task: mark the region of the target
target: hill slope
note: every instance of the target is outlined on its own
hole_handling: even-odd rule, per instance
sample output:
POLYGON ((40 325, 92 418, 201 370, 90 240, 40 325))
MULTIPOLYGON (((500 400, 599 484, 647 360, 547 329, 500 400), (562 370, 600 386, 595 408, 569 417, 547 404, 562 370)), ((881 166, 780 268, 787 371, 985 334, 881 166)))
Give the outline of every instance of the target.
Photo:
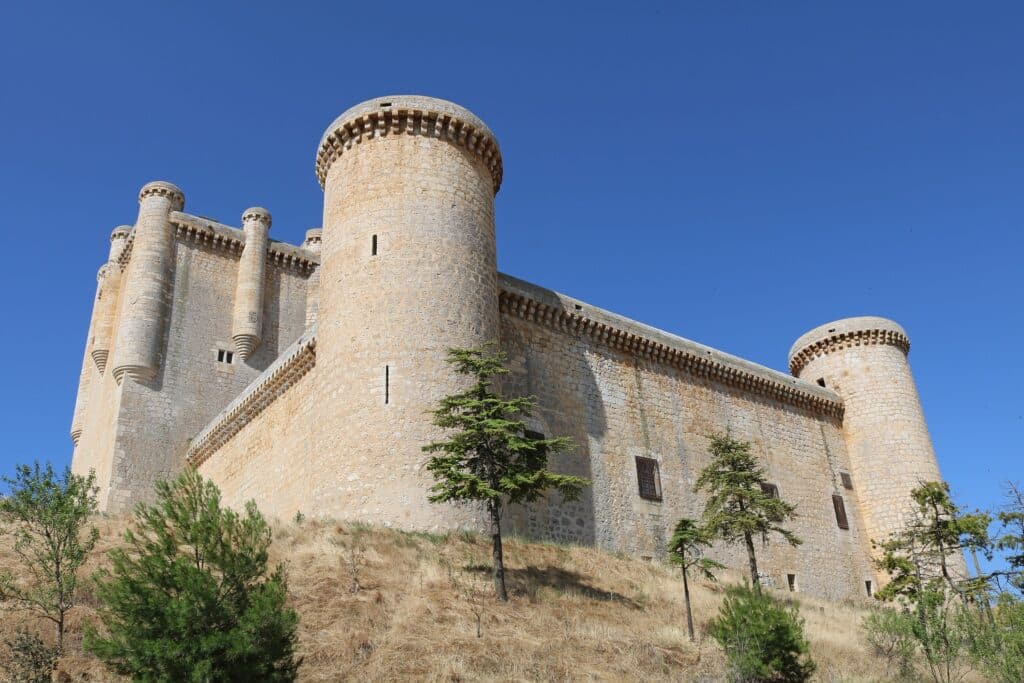
MULTIPOLYGON (((549 545, 510 539, 506 547, 511 602, 505 606, 494 603, 489 572, 490 540, 466 534, 434 535, 403 532, 351 523, 309 521, 276 525, 271 560, 289 565, 289 590, 300 617, 301 681, 424 679, 442 681, 497 680, 671 680, 716 681, 724 679, 724 658, 712 640, 692 645, 687 639, 679 573, 659 564, 630 559, 589 548, 549 545), (352 567, 360 588, 353 593, 352 567)), ((858 628, 864 609, 800 598, 820 681, 886 680, 882 664, 865 652, 858 628)), ((80 652, 82 623, 94 618, 93 600, 86 580, 82 606, 72 611, 69 653, 60 666, 76 680, 112 680, 97 661, 80 652)), ((693 593, 696 623, 700 632, 721 601, 721 586, 695 582, 693 593)), ((126 522, 122 519, 100 519, 101 540, 90 562, 90 572, 120 537, 126 522)), ((5 612, 0 620, 0 639, 6 638, 27 617, 5 612)), ((0 571, 14 567, 6 539, 0 546, 0 571)), ((50 626, 37 622, 36 626, 49 638, 50 626)))

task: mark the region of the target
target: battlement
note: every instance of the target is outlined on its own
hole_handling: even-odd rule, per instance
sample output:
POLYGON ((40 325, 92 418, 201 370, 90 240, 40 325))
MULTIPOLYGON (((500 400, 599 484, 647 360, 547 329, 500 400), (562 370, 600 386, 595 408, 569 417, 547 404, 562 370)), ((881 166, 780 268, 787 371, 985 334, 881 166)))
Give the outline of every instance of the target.
POLYGON ((909 352, 910 344, 909 338, 903 328, 895 322, 884 318, 871 316, 863 316, 838 320, 819 326, 804 334, 794 343, 789 352, 789 366, 792 374, 797 377, 803 369, 813 358, 855 346, 886 344, 900 348, 905 354, 909 352))
POLYGON ((401 95, 368 100, 345 111, 329 125, 319 144, 316 160, 316 174, 322 188, 325 184, 328 171, 335 160, 354 145, 375 137, 391 135, 419 135, 448 140, 477 155, 488 168, 492 176, 494 194, 500 188, 503 172, 502 158, 496 138, 487 126, 469 110, 454 103, 431 97, 401 95))

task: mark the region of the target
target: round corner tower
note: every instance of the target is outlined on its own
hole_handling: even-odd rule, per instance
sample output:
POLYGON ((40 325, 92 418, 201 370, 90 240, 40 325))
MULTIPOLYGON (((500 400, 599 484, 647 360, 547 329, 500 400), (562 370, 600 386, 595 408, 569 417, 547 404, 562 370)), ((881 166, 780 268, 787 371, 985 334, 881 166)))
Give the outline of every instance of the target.
POLYGON ((836 321, 815 328, 798 339, 789 352, 789 367, 794 376, 826 386, 839 394, 844 402, 843 432, 849 455, 855 489, 861 505, 867 539, 881 542, 903 528, 910 503, 910 491, 922 482, 941 480, 940 473, 907 357, 910 345, 909 339, 902 327, 893 321, 877 317, 856 317, 836 321))
POLYGON ((338 490, 325 493, 352 516, 370 517, 403 527, 438 528, 477 524, 475 510, 427 503, 430 480, 421 446, 440 436, 426 411, 442 396, 465 387, 446 360, 447 348, 476 346, 499 337, 499 323, 494 212, 494 199, 502 178, 501 156, 495 137, 479 118, 460 105, 419 95, 375 98, 347 110, 329 126, 319 145, 315 171, 324 190, 317 353, 324 400, 325 437, 320 450, 339 480, 338 490))

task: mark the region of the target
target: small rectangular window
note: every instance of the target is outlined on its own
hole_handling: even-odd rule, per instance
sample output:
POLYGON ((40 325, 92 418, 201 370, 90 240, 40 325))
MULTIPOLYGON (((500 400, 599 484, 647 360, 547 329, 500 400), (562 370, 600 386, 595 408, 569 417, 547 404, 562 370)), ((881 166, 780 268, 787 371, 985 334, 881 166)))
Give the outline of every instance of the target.
POLYGON ((773 483, 762 482, 760 485, 763 493, 770 498, 779 498, 779 493, 778 486, 773 483))
POLYGON ((797 592, 797 588, 796 575, 794 574, 787 574, 787 579, 788 587, 790 592, 797 592))
MULTIPOLYGON (((536 431, 528 430, 524 430, 524 437, 528 439, 535 440, 542 440, 546 438, 544 434, 536 431)), ((546 451, 546 448, 542 450, 546 451)))
POLYGON ((871 580, 866 580, 865 583, 866 593, 868 597, 873 597, 873 586, 871 580))
POLYGON ((217 356, 217 361, 222 363, 229 364, 233 364, 233 352, 226 350, 222 349, 218 349, 217 356))
POLYGON ((387 404, 389 403, 389 366, 387 365, 385 366, 384 381, 384 403, 387 404))
POLYGON ((377 235, 373 235, 371 243, 371 255, 376 256, 378 252, 378 240, 377 235))
POLYGON ((842 484, 845 489, 849 490, 853 489, 852 479, 850 474, 846 472, 841 472, 840 475, 842 484))
POLYGON ((662 494, 660 480, 659 464, 656 459, 644 457, 635 457, 636 464, 639 494, 641 498, 654 501, 662 501, 662 494))
POLYGON ((833 495, 832 497, 837 524, 840 529, 848 530, 849 526, 843 498, 839 495, 833 495))

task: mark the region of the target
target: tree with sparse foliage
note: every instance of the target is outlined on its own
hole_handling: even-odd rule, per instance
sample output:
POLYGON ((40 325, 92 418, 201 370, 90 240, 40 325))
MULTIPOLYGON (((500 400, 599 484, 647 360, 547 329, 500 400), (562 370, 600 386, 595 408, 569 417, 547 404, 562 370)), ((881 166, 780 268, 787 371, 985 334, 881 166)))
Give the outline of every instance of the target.
POLYGON ((804 621, 794 605, 784 605, 770 595, 744 585, 728 587, 718 615, 709 625, 709 633, 724 650, 733 680, 744 683, 791 682, 795 683, 807 681, 816 669, 816 665, 809 655, 809 644, 804 633, 804 621))
POLYGON ((492 540, 493 578, 497 599, 507 601, 500 522, 505 505, 535 502, 550 490, 557 490, 566 501, 575 500, 589 481, 576 476, 558 474, 548 470, 549 455, 567 452, 574 446, 568 437, 544 438, 530 435, 525 421, 537 406, 533 397, 504 398, 492 385, 509 371, 505 368, 506 357, 492 342, 480 348, 453 348, 448 350, 447 359, 457 373, 471 378, 472 384, 463 391, 442 398, 432 412, 434 425, 451 433, 447 438, 427 444, 422 450, 434 454, 426 465, 436 481, 430 490, 429 500, 435 503, 469 501, 483 502, 488 515, 492 540))
POLYGON ((139 681, 201 681, 205 682, 294 681, 299 664, 295 656, 297 613, 286 605, 286 578, 282 564, 268 571, 268 551, 272 532, 253 502, 246 503, 244 515, 221 506, 219 489, 190 468, 174 480, 157 482, 155 503, 136 506, 133 526, 123 536, 127 546, 109 552, 110 568, 100 570, 95 577, 102 633, 94 628, 87 629, 84 645, 113 671, 139 681))
POLYGON ((1024 593, 1024 489, 1012 482, 1007 484, 1007 504, 997 515, 1002 527, 1000 534, 996 542, 996 548, 1004 553, 1008 566, 1009 582, 1019 591, 1024 593))
POLYGON ((76 475, 66 468, 59 476, 50 464, 22 465, 16 467, 14 478, 2 477, 10 489, 8 495, 0 500, 0 521, 14 538, 14 551, 20 562, 18 578, 8 574, 0 575, 0 598, 53 623, 55 630, 57 656, 63 651, 66 619, 67 614, 75 604, 78 572, 98 540, 98 529, 88 526, 89 519, 97 510, 95 478, 92 472, 87 476, 76 475))
POLYGON ((727 435, 712 435, 710 445, 711 461, 700 473, 695 486, 697 491, 706 491, 708 495, 701 525, 710 539, 723 539, 727 543, 743 541, 748 557, 750 578, 755 590, 761 590, 754 539, 759 536, 763 544, 767 545, 771 533, 777 533, 792 546, 799 546, 803 541, 780 524, 796 517, 795 506, 765 491, 762 485, 767 484, 766 472, 751 451, 749 442, 738 441, 727 435))
POLYGON ((59 654, 56 647, 48 646, 36 633, 23 629, 18 629, 13 638, 4 641, 10 653, 6 661, 2 665, 3 670, 8 674, 4 680, 20 683, 50 683, 58 661, 59 654))
POLYGON ((688 632, 690 642, 695 640, 689 585, 689 570, 696 570, 700 575, 709 580, 715 580, 714 571, 725 567, 720 563, 704 556, 704 551, 711 543, 704 530, 693 519, 683 518, 677 522, 668 545, 669 562, 680 567, 682 572, 688 632))

